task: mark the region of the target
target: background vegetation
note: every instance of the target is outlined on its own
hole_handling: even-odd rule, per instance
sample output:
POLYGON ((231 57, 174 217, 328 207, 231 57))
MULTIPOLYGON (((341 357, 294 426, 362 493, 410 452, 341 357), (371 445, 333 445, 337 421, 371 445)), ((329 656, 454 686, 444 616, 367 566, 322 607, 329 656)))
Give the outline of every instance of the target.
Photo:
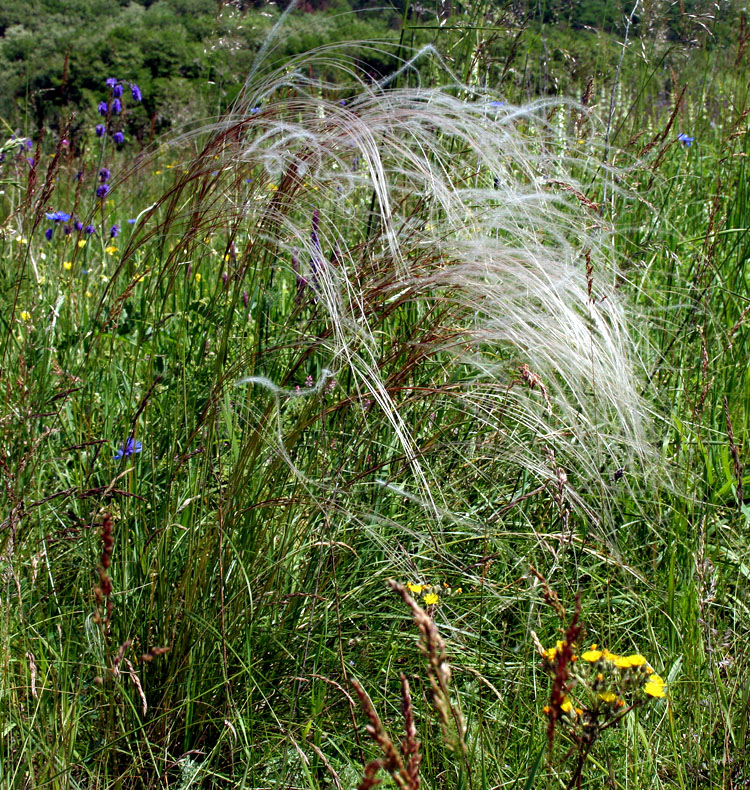
POLYGON ((750 387, 748 180, 748 26, 737 4, 640 3, 629 27, 617 3, 481 4, 383 10, 311 4, 290 15, 247 89, 243 83, 280 12, 275 6, 169 2, 3 4, 0 107, 9 135, 3 147, 0 291, 0 591, 0 787, 354 787, 379 748, 363 729, 366 717, 351 681, 359 680, 395 741, 402 726, 399 673, 411 681, 424 787, 565 787, 575 780, 575 744, 561 726, 547 759, 550 684, 534 644, 561 640, 580 600, 581 642, 644 655, 667 682, 668 696, 638 708, 601 734, 581 773, 583 787, 748 787, 750 510, 745 503, 750 387), (474 224, 493 223, 493 243, 566 260, 571 287, 606 325, 627 329, 633 347, 614 392, 606 375, 580 384, 540 293, 525 303, 507 295, 514 281, 491 280, 500 306, 549 341, 523 344, 464 281, 445 279, 464 259, 474 224), (466 719, 465 748, 448 749, 410 610, 385 583, 390 578, 422 584, 453 669, 450 698, 466 719), (435 47, 394 79, 393 88, 449 86, 429 124, 419 127, 409 101, 389 106, 373 80, 429 44, 435 47), (125 94, 124 144, 94 134, 110 76, 141 86, 142 103, 125 94), (402 259, 387 244, 366 152, 383 160, 402 259), (446 164, 444 203, 418 183, 416 144, 427 142, 425 162, 446 164), (612 404, 632 391, 635 408, 650 412, 641 434, 628 436, 612 404), (361 118, 375 129, 368 148, 336 147, 361 118), (375 38, 377 47, 348 44, 313 63, 304 53, 313 46, 375 38), (309 149, 324 163, 297 179, 284 167, 309 149), (543 103, 516 116, 515 106, 559 95, 585 104, 543 103), (420 480, 402 435, 407 428, 426 473, 420 480), (477 146, 457 133, 469 112, 477 146), (399 137, 399 117, 414 137, 399 137))

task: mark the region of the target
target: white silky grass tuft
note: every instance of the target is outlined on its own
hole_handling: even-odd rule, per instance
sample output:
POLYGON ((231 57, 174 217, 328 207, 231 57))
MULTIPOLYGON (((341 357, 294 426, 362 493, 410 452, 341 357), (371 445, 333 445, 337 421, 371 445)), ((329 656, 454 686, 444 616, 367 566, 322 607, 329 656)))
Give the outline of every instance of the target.
MULTIPOLYGON (((398 480, 438 521, 447 508, 446 486, 413 426, 414 417, 403 403, 404 381, 389 364, 388 342, 409 347, 420 359, 409 373, 410 405, 420 387, 472 418, 483 455, 498 453, 511 468, 525 469, 536 482, 563 488, 559 495, 597 521, 607 521, 613 471, 624 468, 637 478, 654 461, 648 437, 649 411, 639 392, 642 380, 628 303, 618 290, 619 275, 610 232, 580 182, 595 176, 594 165, 569 158, 546 117, 558 105, 543 100, 521 108, 503 105, 463 89, 387 88, 357 77, 357 90, 338 100, 334 89, 289 67, 246 88, 246 102, 237 104, 230 118, 212 129, 223 175, 214 182, 241 227, 251 236, 250 266, 260 266, 259 249, 267 250, 288 281, 295 276, 327 330, 308 337, 295 328, 301 349, 314 345, 325 376, 347 377, 350 398, 371 402, 401 447, 413 481, 398 480), (414 323, 400 340, 388 337, 390 315, 414 323), (248 172, 254 175, 241 200, 235 187, 248 172)), ((277 380, 263 373, 239 380, 271 391, 282 409, 288 371, 276 369, 277 380)), ((351 81, 354 71, 341 67, 351 81)), ((326 68, 336 61, 326 54, 326 68)))

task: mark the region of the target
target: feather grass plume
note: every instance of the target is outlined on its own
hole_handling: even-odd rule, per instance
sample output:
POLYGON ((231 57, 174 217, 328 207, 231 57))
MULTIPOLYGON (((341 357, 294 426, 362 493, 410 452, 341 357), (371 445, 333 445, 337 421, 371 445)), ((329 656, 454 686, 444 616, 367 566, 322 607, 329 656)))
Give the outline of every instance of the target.
MULTIPOLYGON (((227 119, 178 142, 200 141, 199 156, 150 215, 174 232, 177 219, 186 224, 162 272, 175 278, 207 232, 226 231, 228 272, 223 279, 239 308, 241 295, 257 330, 237 371, 236 379, 273 395, 274 406, 263 408, 248 396, 248 419, 274 426, 275 449, 313 496, 339 489, 329 476, 314 478, 297 465, 292 447, 304 440, 304 429, 291 427, 282 415, 298 373, 313 358, 318 369, 346 384, 337 409, 363 403, 364 425, 377 423, 389 432, 401 458, 390 478, 423 505, 433 524, 462 508, 445 486, 446 454, 459 445, 442 432, 416 429, 431 424, 428 415, 444 409, 472 424, 455 459, 481 455, 485 467, 499 459, 510 477, 523 469, 567 512, 572 508, 601 524, 608 523, 613 472, 625 468, 637 475, 650 457, 647 410, 639 394, 639 373, 633 338, 612 257, 610 232, 571 170, 590 177, 585 161, 567 162, 547 125, 548 101, 523 107, 497 106, 465 89, 389 88, 366 80, 326 51, 317 58, 329 71, 338 64, 352 88, 343 99, 339 88, 302 75, 298 61, 271 75, 255 77, 227 119)), ((228 324, 219 357, 226 362, 235 329, 228 324)), ((373 484, 376 476, 356 475, 357 485, 373 484)))

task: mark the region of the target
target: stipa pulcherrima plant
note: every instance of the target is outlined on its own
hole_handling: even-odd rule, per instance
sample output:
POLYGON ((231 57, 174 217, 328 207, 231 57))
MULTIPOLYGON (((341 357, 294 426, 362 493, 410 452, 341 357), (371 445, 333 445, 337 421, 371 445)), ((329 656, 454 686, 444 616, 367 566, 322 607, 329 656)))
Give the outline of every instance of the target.
MULTIPOLYGON (((418 401, 430 412, 448 407, 471 421, 473 449, 527 470, 558 503, 563 514, 578 506, 595 522, 607 521, 610 484, 622 477, 622 469, 637 474, 649 452, 631 329, 615 281, 607 228, 550 143, 545 120, 548 102, 522 108, 492 105, 480 97, 457 98, 457 90, 389 89, 359 81, 359 93, 340 102, 331 86, 319 86, 291 68, 247 88, 246 101, 213 131, 194 167, 171 194, 166 214, 174 221, 180 196, 191 189, 190 225, 172 258, 173 266, 190 254, 199 235, 229 216, 231 240, 246 232, 248 241, 233 267, 233 279, 250 278, 258 291, 257 311, 273 299, 275 327, 314 321, 293 335, 300 353, 283 365, 256 357, 249 366, 259 373, 243 382, 272 390, 280 411, 293 394, 294 372, 311 355, 347 383, 348 403, 369 403, 390 427, 412 481, 403 490, 438 521, 454 509, 437 469, 431 467, 429 454, 440 442, 421 440, 413 426, 426 423, 418 401), (383 324, 397 323, 400 335, 389 349, 383 346, 383 324), (297 297, 283 302, 278 290, 282 285, 297 297)), ((287 440, 276 431, 279 450, 293 466, 287 440)), ((371 482, 395 483, 373 474, 371 482)))

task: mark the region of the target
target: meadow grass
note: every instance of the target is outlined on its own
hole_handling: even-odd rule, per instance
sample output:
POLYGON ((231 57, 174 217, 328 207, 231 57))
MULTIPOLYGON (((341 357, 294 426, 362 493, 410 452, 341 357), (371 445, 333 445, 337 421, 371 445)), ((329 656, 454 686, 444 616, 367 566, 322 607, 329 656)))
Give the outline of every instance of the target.
POLYGON ((60 144, 39 146, 31 167, 17 140, 6 145, 0 285, 2 333, 0 448, 3 488, 1 557, 0 784, 4 787, 352 787, 379 777, 402 788, 395 749, 405 720, 404 760, 418 750, 424 787, 742 787, 748 782, 748 521, 742 495, 748 424, 747 90, 735 52, 693 52, 662 108, 656 103, 666 75, 652 62, 627 67, 640 78, 617 87, 615 113, 608 124, 609 91, 595 87, 588 108, 561 100, 503 105, 442 73, 444 88, 415 84, 416 66, 385 87, 366 81, 331 51, 317 54, 342 83, 311 79, 306 58, 254 75, 232 112, 139 154, 107 147, 83 157, 60 144), (561 640, 576 615, 583 629, 578 642, 643 655, 667 682, 667 696, 638 707, 602 733, 576 776, 577 742, 561 721, 548 756, 550 683, 538 650, 561 640), (104 166, 112 170, 110 194, 94 197, 104 166), (97 232, 64 231, 76 218, 97 232), (50 211, 71 213, 70 221, 46 220, 50 211))

